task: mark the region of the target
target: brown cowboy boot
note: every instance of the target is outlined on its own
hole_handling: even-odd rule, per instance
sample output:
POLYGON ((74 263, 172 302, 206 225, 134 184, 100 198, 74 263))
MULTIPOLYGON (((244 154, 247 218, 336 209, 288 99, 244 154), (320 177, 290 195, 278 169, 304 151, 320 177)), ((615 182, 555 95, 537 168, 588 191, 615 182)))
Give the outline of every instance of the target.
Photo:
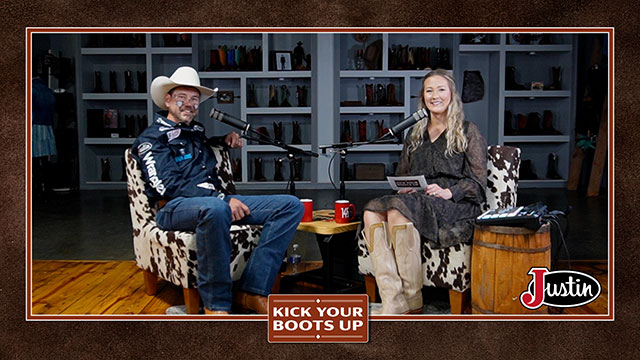
POLYGON ((251 294, 243 291, 240 291, 234 294, 233 301, 235 306, 239 307, 240 310, 246 312, 253 311, 259 314, 268 314, 268 297, 255 294, 251 294))
POLYGON ((359 136, 359 140, 360 142, 364 142, 368 141, 367 138, 367 124, 366 120, 360 121, 359 119, 358 122, 359 136))

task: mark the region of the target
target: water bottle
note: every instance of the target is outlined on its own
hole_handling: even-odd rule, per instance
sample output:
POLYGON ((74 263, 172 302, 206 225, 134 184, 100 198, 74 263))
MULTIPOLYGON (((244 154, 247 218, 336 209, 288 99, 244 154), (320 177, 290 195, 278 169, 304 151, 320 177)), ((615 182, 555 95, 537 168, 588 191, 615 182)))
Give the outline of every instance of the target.
POLYGON ((290 252, 288 260, 292 267, 292 274, 296 274, 298 271, 298 265, 301 261, 302 256, 300 251, 299 248, 299 244, 293 244, 292 251, 290 252))

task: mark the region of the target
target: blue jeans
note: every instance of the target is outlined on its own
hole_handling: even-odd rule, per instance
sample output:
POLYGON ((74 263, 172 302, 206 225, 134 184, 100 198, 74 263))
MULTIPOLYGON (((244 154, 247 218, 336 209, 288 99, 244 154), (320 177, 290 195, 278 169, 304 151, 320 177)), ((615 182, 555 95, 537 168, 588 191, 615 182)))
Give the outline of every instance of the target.
MULTIPOLYGON (((228 203, 215 197, 200 197, 188 198, 181 197, 170 200, 158 213, 156 219, 158 226, 164 230, 175 231, 195 231, 196 237, 198 267, 198 289, 206 309, 227 311, 231 310, 232 292, 232 284, 230 268, 230 260, 232 248, 230 233, 233 218, 228 203)), ((251 254, 240 281, 240 288, 246 291, 266 296, 270 293, 285 253, 303 215, 304 207, 297 197, 286 195, 274 195, 252 196, 230 195, 249 207, 251 214, 233 223, 239 225, 263 225, 262 234, 256 247, 251 254)))

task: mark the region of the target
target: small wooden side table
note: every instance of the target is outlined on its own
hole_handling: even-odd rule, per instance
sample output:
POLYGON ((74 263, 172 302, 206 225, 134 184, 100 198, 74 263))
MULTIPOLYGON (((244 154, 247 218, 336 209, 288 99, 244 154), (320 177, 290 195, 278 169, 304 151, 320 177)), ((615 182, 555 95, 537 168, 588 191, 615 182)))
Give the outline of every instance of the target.
POLYGON ((334 210, 327 209, 325 210, 318 210, 314 211, 314 221, 310 222, 303 222, 298 225, 298 230, 316 234, 316 239, 318 243, 323 261, 323 265, 322 269, 324 280, 324 287, 325 291, 329 292, 334 290, 332 282, 333 276, 334 259, 331 253, 331 242, 335 234, 341 234, 352 231, 356 231, 360 223, 359 221, 341 224, 337 223, 333 220, 334 216, 334 210))

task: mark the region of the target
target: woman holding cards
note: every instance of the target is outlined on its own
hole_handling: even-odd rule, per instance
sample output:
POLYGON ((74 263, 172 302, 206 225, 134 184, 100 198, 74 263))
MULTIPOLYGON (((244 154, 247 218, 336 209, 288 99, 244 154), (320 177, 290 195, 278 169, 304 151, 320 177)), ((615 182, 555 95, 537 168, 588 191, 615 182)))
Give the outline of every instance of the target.
POLYGON ((452 246, 466 239, 471 240, 471 235, 459 234, 452 225, 460 220, 472 219, 481 213, 480 206, 484 201, 487 178, 487 147, 486 142, 476 125, 465 120, 461 101, 452 76, 446 70, 436 69, 424 77, 418 109, 427 108, 431 117, 421 120, 414 126, 406 139, 396 174, 402 176, 424 175, 428 185, 422 191, 410 190, 400 191, 395 195, 384 196, 370 201, 365 205, 364 220, 364 235, 374 266, 374 273, 383 305, 381 313, 388 314, 421 313, 423 305, 421 292, 423 281, 421 253, 421 241, 428 241, 432 248, 442 248, 452 246))

